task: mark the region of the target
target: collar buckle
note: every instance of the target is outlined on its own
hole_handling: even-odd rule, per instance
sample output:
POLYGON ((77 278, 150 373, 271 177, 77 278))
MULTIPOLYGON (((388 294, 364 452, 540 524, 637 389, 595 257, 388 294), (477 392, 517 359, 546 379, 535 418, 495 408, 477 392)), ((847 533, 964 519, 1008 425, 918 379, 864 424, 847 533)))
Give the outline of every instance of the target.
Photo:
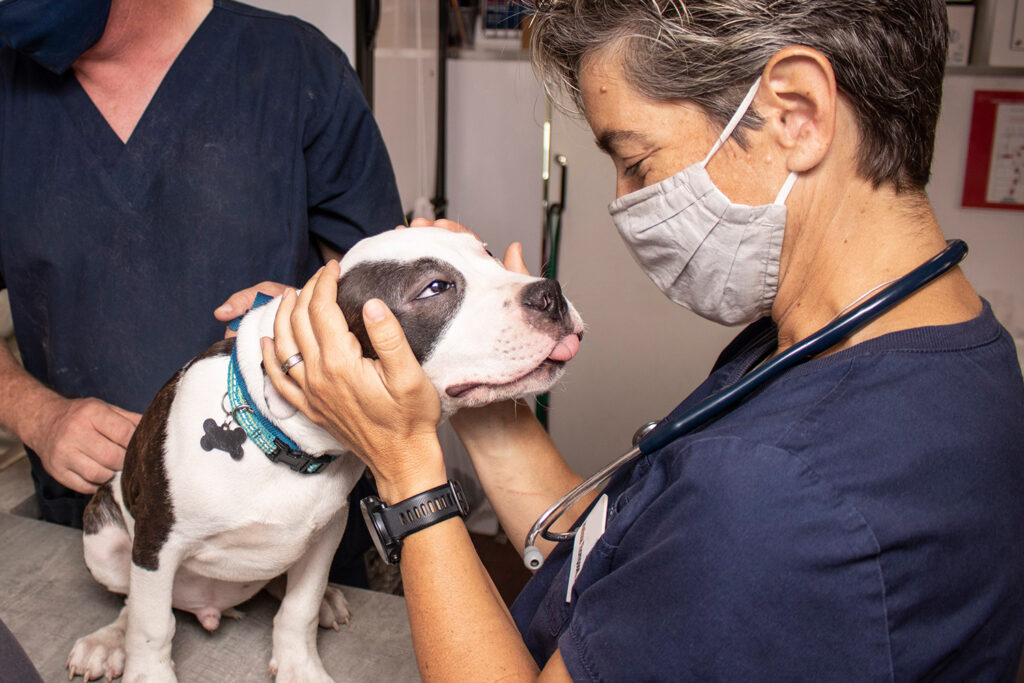
POLYGON ((291 447, 279 438, 274 438, 276 448, 266 455, 272 462, 285 464, 293 470, 302 474, 314 474, 318 472, 335 459, 335 456, 326 455, 317 457, 291 447))

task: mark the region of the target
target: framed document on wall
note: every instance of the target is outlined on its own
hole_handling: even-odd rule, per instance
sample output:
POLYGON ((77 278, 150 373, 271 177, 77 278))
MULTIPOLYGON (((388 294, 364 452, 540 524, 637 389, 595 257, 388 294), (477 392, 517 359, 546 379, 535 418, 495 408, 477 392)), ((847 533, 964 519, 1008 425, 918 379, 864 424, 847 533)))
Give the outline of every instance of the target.
POLYGON ((969 139, 962 205, 968 207, 1024 210, 1024 91, 976 91, 969 139))
POLYGON ((982 65, 1001 67, 1024 67, 1024 0, 977 0, 978 18, 976 24, 971 64, 982 65))

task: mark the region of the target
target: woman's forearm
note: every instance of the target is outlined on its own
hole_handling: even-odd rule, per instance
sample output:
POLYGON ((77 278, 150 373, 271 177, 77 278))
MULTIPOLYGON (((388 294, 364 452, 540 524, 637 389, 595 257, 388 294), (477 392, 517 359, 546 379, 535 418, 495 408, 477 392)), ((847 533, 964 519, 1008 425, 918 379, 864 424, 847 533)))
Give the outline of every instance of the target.
MULTIPOLYGON (((451 421, 470 455, 487 496, 505 532, 522 555, 527 533, 538 516, 582 480, 571 470, 529 408, 523 403, 506 402, 456 414, 451 421)), ((568 513, 555 530, 567 527, 592 499, 592 494, 568 513)), ((546 542, 538 546, 545 556, 552 545, 546 542)))
POLYGON ((462 519, 452 518, 406 537, 402 550, 401 569, 414 644, 421 676, 425 680, 533 680, 539 673, 502 599, 481 563, 462 519))

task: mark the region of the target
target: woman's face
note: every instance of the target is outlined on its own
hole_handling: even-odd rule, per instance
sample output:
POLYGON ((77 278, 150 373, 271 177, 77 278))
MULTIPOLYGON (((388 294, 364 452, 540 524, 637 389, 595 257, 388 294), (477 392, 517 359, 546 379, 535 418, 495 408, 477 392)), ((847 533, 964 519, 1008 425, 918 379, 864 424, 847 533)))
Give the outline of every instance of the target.
MULTIPOLYGON (((659 102, 644 98, 627 83, 614 51, 610 49, 586 60, 580 72, 579 80, 586 118, 595 135, 598 146, 610 156, 616 168, 616 198, 665 179, 705 158, 723 128, 712 123, 701 108, 685 101, 659 102)), ((766 136, 758 132, 747 130, 747 151, 734 144, 728 144, 719 151, 708 165, 708 171, 718 187, 734 202, 753 205, 772 203, 786 173, 776 169, 777 163, 766 136)))

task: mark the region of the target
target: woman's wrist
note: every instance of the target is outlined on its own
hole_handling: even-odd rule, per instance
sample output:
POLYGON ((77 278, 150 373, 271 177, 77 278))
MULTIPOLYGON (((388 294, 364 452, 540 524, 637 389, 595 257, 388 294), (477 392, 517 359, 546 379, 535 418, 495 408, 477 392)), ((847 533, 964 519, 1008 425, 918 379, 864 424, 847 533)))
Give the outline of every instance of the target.
POLYGON ((388 505, 392 505, 446 483, 447 474, 440 446, 435 436, 434 438, 410 442, 404 445, 401 461, 409 465, 384 474, 377 469, 374 474, 381 500, 388 505))

